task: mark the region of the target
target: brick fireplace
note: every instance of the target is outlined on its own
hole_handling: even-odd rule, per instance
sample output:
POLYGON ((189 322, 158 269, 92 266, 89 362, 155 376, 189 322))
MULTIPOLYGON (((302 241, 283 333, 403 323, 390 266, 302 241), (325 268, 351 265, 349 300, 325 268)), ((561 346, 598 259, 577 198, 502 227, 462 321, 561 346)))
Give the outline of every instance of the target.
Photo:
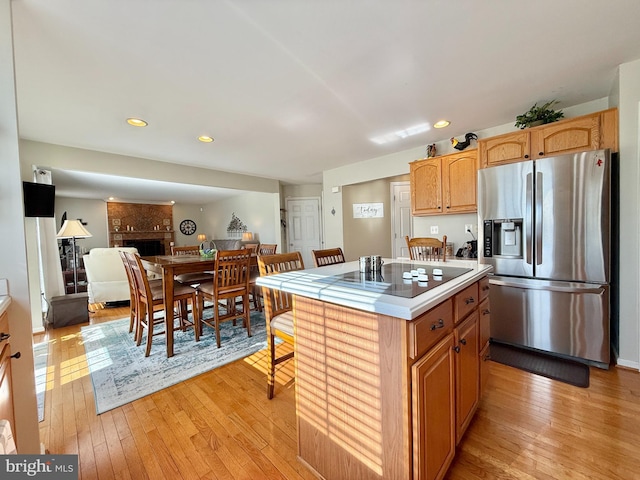
POLYGON ((174 240, 172 205, 142 204, 107 202, 107 211, 109 230, 109 247, 124 246, 135 246, 141 255, 169 255, 171 251, 171 244, 174 240))

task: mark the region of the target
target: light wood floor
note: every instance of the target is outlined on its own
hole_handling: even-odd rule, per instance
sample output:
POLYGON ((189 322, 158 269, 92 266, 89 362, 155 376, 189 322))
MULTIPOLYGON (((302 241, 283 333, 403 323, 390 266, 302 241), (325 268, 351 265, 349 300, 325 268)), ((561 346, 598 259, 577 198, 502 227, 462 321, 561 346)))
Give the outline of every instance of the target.
MULTIPOLYGON (((35 342, 48 340, 50 345, 44 420, 40 425, 41 440, 51 453, 79 453, 80 479, 315 479, 296 459, 296 433, 292 362, 286 362, 278 373, 275 399, 267 401, 263 351, 98 416, 95 412, 92 388, 85 361, 79 325, 53 330, 33 338, 35 342)), ((447 479, 640 479, 640 373, 619 369, 607 371, 591 368, 591 388, 584 389, 553 381, 492 362, 488 388, 474 419, 459 448, 447 479)), ((126 317, 128 308, 96 310, 90 322, 95 323, 126 317)))

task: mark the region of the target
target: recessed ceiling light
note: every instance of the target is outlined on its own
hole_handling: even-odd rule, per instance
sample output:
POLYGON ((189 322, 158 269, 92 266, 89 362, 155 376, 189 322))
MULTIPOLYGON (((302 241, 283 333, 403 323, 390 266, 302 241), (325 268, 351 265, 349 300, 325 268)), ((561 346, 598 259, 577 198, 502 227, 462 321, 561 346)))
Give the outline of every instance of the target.
POLYGON ((214 140, 212 137, 204 135, 202 135, 198 137, 198 140, 205 143, 210 143, 214 141, 214 140))
POLYGON ((131 117, 132 118, 127 118, 127 123, 133 126, 138 127, 144 127, 148 125, 148 123, 142 119, 131 117))
POLYGON ((172 201, 169 202, 172 204, 172 205, 176 203, 176 202, 172 200, 172 201))
POLYGON ((114 199, 114 197, 109 197, 108 200, 113 201, 114 199))
POLYGON ((442 120, 440 121, 439 121, 434 124, 434 128, 442 128, 446 127, 450 125, 450 122, 446 120, 442 120))

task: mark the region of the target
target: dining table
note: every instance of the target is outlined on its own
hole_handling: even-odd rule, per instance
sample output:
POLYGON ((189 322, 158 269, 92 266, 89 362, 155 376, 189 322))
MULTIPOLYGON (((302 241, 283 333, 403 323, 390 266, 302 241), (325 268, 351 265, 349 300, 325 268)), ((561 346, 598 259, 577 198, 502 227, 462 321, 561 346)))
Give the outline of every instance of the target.
POLYGON ((162 275, 164 296, 164 312, 166 339, 166 347, 167 357, 172 357, 174 354, 174 315, 173 311, 174 305, 174 290, 175 276, 187 273, 198 273, 208 271, 214 271, 215 267, 215 257, 206 257, 198 255, 159 255, 155 256, 146 256, 140 257, 145 270, 162 275))

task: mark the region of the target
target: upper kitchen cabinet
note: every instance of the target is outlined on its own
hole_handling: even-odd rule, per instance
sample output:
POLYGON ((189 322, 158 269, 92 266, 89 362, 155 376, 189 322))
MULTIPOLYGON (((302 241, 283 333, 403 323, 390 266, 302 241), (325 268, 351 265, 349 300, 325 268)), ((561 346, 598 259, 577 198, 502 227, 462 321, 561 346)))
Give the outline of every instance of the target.
POLYGON ((498 165, 582 151, 603 148, 608 148, 613 152, 618 151, 618 119, 617 108, 556 122, 502 135, 479 140, 478 144, 480 164, 482 168, 498 165))
POLYGON ((452 213, 468 213, 477 211, 477 194, 476 179, 478 166, 477 150, 474 149, 457 153, 416 161, 410 163, 410 171, 412 214, 416 216, 434 215, 452 213))

